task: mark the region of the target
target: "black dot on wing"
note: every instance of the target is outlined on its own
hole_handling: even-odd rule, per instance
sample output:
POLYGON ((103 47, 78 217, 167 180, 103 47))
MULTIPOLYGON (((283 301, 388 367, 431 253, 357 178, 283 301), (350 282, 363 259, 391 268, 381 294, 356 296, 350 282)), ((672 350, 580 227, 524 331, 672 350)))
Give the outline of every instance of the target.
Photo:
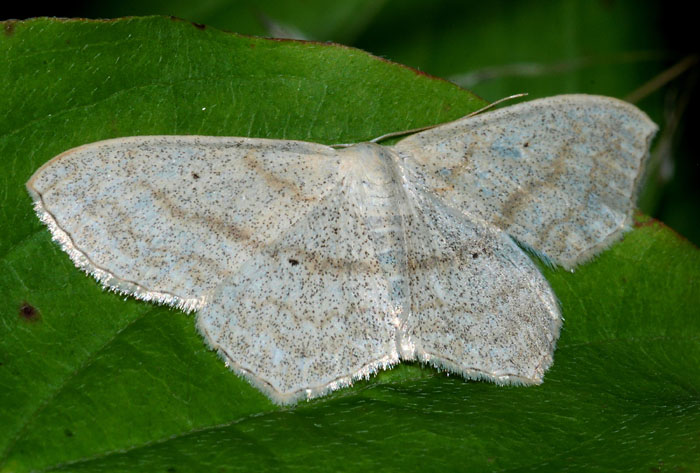
POLYGON ((195 173, 194 171, 192 174, 192 177, 196 180, 200 178, 199 174, 195 173))
POLYGON ((529 148, 529 142, 525 142, 523 146, 527 148, 528 146, 529 148))
POLYGON ((291 258, 287 261, 291 264, 289 265, 295 266, 299 264, 299 261, 297 259, 291 258))
POLYGON ((472 257, 473 259, 477 259, 479 257, 479 253, 475 253, 477 252, 473 253, 472 252, 472 257))

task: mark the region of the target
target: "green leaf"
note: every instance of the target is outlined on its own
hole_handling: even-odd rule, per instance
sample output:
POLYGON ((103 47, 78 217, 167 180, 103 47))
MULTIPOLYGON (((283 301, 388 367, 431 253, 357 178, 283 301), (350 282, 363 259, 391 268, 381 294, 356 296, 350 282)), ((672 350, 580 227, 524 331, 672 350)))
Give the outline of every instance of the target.
POLYGON ((195 332, 193 316, 102 291, 96 282, 73 267, 34 215, 23 184, 42 163, 70 147, 118 136, 154 134, 200 134, 301 139, 326 143, 361 141, 384 133, 454 119, 482 106, 483 102, 449 83, 343 46, 243 37, 164 18, 137 18, 91 22, 42 19, 4 23, 0 29, 0 200, 0 323, 0 471, 306 471, 506 470, 635 471, 694 470, 700 463, 700 253, 660 223, 639 216, 638 225, 623 240, 575 273, 544 269, 562 304, 565 321, 554 364, 541 386, 523 388, 467 381, 415 364, 403 365, 321 399, 282 409, 228 370, 195 332))
POLYGON ((345 0, 339 1, 317 0, 305 0, 302 4, 281 0, 240 0, 233 2, 226 0, 209 0, 197 2, 186 0, 107 0, 83 5, 85 15, 94 18, 153 15, 157 14, 174 16, 221 29, 259 36, 289 37, 290 34, 299 39, 334 41, 349 43, 361 32, 383 6, 386 0, 345 0))

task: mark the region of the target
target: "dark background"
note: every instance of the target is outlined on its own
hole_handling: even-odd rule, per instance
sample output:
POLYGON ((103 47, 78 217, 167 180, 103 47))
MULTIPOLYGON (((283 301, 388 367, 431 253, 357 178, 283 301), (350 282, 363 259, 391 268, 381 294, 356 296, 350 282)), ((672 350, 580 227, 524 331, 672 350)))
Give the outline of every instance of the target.
POLYGON ((180 0, 128 0, 92 2, 78 1, 55 4, 18 3, 0 8, 0 19, 23 19, 38 16, 105 18, 156 14, 171 15, 228 31, 261 36, 290 37, 347 44, 452 81, 491 101, 523 91, 534 97, 576 92, 609 95, 629 100, 644 110, 662 127, 655 140, 646 183, 639 202, 640 210, 664 222, 697 245, 700 241, 700 162, 697 149, 698 97, 696 90, 699 72, 696 21, 688 3, 628 0, 496 1, 337 0, 310 0, 291 2, 284 0, 202 0, 195 2, 180 0))

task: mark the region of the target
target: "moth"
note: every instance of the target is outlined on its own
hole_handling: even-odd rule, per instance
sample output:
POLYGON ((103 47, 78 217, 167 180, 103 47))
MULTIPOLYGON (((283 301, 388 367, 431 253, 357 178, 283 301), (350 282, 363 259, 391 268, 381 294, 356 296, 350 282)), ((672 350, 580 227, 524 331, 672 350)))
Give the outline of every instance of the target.
POLYGON ((205 341, 229 366, 280 405, 320 396, 405 360, 418 360, 472 379, 486 379, 499 384, 539 384, 551 364, 562 321, 556 295, 524 249, 569 270, 610 246, 630 227, 637 192, 656 126, 640 109, 612 97, 565 95, 536 100, 465 118, 408 136, 392 146, 364 142, 341 149, 309 142, 238 137, 174 136, 136 136, 97 142, 67 151, 41 166, 26 184, 38 215, 77 267, 94 276, 106 289, 197 313, 196 324, 205 341))

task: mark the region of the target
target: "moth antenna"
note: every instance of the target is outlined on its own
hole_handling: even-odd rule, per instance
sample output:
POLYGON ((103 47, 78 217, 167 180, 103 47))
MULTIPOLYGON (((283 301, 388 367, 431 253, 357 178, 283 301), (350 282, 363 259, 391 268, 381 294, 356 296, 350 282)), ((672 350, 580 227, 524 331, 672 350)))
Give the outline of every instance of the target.
MULTIPOLYGON (((484 112, 506 101, 519 98, 524 97, 528 95, 528 93, 521 93, 517 94, 502 98, 482 108, 467 115, 463 118, 471 117, 484 112)), ((435 127, 440 125, 434 125, 429 128, 435 127)))
MULTIPOLYGON (((451 122, 446 122, 413 129, 388 133, 375 138, 368 142, 377 143, 386 139, 398 136, 415 133, 431 129, 451 122)), ((502 98, 484 107, 458 119, 468 118, 484 112, 506 101, 527 96, 527 93, 521 93, 502 98)), ((334 147, 346 147, 351 145, 345 144, 340 145, 331 145, 334 147)))

